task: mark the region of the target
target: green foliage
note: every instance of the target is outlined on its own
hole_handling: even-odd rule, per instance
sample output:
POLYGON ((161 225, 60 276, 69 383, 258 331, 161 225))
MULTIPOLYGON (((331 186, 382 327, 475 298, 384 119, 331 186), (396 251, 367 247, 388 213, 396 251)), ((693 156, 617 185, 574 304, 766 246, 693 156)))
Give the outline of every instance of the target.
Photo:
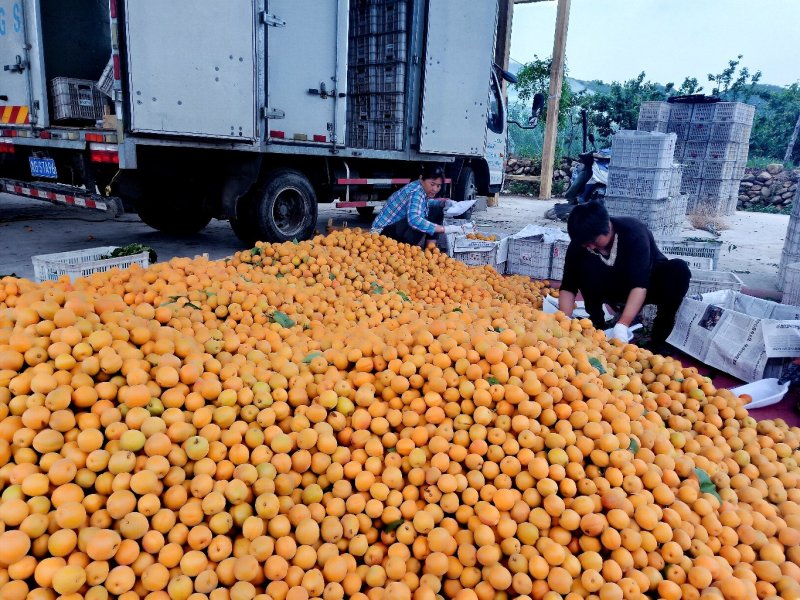
POLYGON ((714 84, 710 94, 719 97, 726 101, 735 101, 748 102, 756 92, 755 88, 761 78, 762 74, 760 70, 751 74, 749 68, 741 66, 742 54, 729 61, 727 67, 717 74, 708 74, 708 81, 714 84))
MULTIPOLYGON (((800 113, 800 84, 795 83, 777 92, 763 92, 759 95, 766 101, 764 107, 756 113, 751 139, 751 153, 760 156, 771 157, 773 162, 782 162, 796 122, 800 113)), ((800 164, 800 139, 795 145, 791 160, 794 164, 800 164)))
MULTIPOLYGON (((517 73, 517 83, 513 84, 518 93, 520 101, 527 106, 527 113, 521 122, 525 122, 530 115, 530 101, 537 92, 544 94, 546 99, 549 95, 551 59, 540 59, 535 55, 533 60, 523 65, 517 73)), ((559 108, 559 126, 563 127, 568 117, 570 108, 573 104, 573 95, 566 77, 567 70, 565 66, 559 108)), ((544 123, 546 119, 546 105, 540 115, 540 122, 544 123)))

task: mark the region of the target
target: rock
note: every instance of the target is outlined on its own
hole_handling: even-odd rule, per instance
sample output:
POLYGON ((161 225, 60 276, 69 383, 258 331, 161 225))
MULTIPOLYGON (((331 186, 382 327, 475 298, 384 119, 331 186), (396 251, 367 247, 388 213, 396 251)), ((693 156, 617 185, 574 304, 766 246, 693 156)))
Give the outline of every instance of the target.
POLYGON ((778 174, 784 170, 784 166, 779 163, 773 163, 768 165, 767 165, 766 169, 769 174, 774 175, 778 174))
POLYGON ((509 159, 507 163, 507 168, 512 169, 518 164, 518 161, 519 160, 511 158, 513 159, 509 159))
POLYGON ((759 184, 752 184, 751 188, 751 192, 759 192, 762 188, 763 186, 759 184))
POLYGON ((761 196, 765 197, 766 198, 770 196, 771 196, 772 190, 768 187, 763 187, 760 192, 761 196))
POLYGON ((750 182, 754 180, 756 176, 752 173, 747 172, 744 177, 743 176, 742 182, 750 182))
POLYGON ((766 182, 772 179, 772 175, 768 172, 767 171, 763 171, 756 176, 757 180, 764 182, 766 182))
POLYGON ((742 180, 740 184, 740 189, 745 188, 743 189, 747 189, 753 187, 753 182, 749 181, 742 180))
POLYGON ((739 201, 748 201, 750 197, 748 195, 744 194, 740 194, 738 197, 739 201))

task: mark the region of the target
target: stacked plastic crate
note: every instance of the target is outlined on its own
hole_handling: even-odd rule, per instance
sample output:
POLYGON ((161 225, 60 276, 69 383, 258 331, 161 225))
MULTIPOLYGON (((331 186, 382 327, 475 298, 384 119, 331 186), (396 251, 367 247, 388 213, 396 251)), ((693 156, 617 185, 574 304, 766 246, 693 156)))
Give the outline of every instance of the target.
POLYGON ((744 174, 755 107, 743 103, 731 102, 707 103, 683 103, 649 102, 643 104, 640 110, 639 129, 648 130, 657 125, 663 128, 663 114, 668 114, 666 130, 677 135, 675 159, 684 165, 682 191, 690 197, 688 211, 718 216, 733 214, 736 209, 740 181, 744 174), (655 114, 661 116, 662 120, 654 121, 651 117, 655 114))
POLYGON ((799 186, 793 199, 793 205, 784 245, 778 270, 778 289, 786 292, 787 272, 788 265, 795 263, 800 262, 800 188, 799 186))
POLYGON ((686 214, 687 198, 680 193, 682 167, 673 163, 676 135, 667 133, 622 130, 613 136, 605 205, 612 216, 631 216, 640 219, 656 236, 668 236, 680 233, 686 214))
POLYGON ((352 147, 385 150, 402 150, 404 145, 403 127, 405 108, 406 65, 408 42, 408 0, 352 0, 350 4, 350 19, 348 85, 348 115, 347 144, 352 147))

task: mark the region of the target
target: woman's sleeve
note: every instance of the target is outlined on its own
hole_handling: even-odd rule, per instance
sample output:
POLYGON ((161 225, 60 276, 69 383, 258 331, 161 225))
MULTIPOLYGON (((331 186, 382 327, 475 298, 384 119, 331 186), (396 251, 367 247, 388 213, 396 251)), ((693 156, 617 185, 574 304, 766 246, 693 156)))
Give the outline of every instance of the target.
POLYGON ((433 235, 436 231, 436 225, 425 218, 427 213, 426 209, 428 200, 421 188, 419 191, 413 194, 408 206, 407 220, 409 225, 413 228, 429 235, 433 235))

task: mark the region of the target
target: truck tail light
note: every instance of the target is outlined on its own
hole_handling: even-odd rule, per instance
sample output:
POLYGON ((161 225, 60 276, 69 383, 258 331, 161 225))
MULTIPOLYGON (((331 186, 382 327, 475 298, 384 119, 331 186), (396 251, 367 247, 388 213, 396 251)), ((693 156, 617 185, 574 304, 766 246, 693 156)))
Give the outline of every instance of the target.
POLYGON ((15 146, 11 143, 3 141, 0 141, 0 153, 15 153, 15 146))
POLYGON ((117 145, 111 144, 90 144, 89 146, 91 162, 109 164, 119 164, 119 157, 117 147, 117 145))

